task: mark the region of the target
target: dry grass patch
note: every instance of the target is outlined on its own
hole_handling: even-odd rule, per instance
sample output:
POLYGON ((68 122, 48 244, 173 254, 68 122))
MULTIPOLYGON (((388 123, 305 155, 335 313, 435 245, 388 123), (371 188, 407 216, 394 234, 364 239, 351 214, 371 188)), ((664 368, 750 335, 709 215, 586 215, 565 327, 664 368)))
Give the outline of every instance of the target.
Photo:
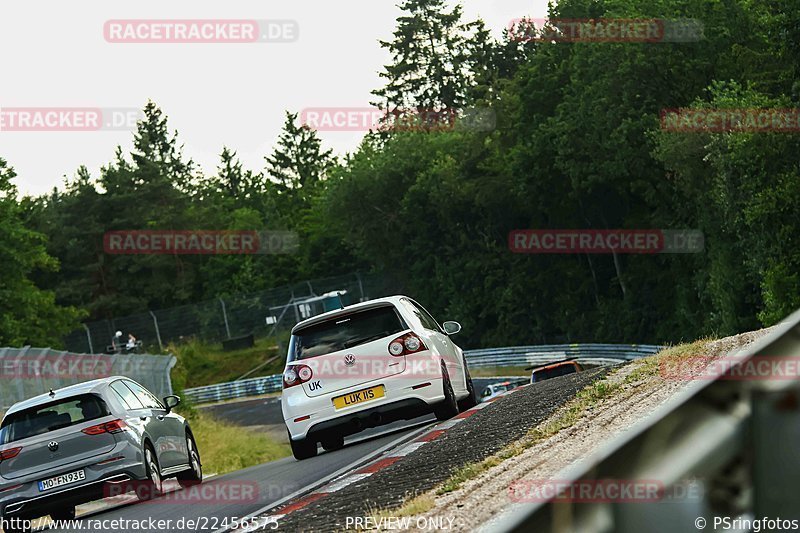
POLYGON ((399 517, 409 517, 425 513, 431 510, 435 507, 435 498, 433 494, 429 492, 423 494, 407 498, 402 505, 394 509, 384 508, 371 508, 368 513, 372 523, 381 523, 383 519, 387 519, 399 517))
POLYGON ((477 477, 484 472, 508 459, 516 456, 543 440, 553 436, 559 432, 572 426, 588 411, 602 401, 615 395, 623 390, 642 385, 653 379, 659 379, 659 370, 661 365, 667 363, 676 363, 708 353, 706 349, 712 339, 703 339, 690 343, 670 347, 652 356, 636 360, 624 366, 614 369, 603 379, 593 383, 582 390, 551 418, 530 431, 521 439, 509 445, 495 454, 479 462, 466 465, 457 470, 452 476, 435 490, 438 496, 457 490, 466 482, 477 477), (618 375, 624 370, 626 374, 621 379, 618 375))

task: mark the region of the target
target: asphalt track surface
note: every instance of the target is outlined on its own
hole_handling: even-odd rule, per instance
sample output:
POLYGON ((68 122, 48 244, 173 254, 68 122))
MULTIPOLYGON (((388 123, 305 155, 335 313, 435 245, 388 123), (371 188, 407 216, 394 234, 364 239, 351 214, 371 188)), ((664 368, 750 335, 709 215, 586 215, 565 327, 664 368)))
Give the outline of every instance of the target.
MULTIPOLYGON (((243 518, 260 509, 284 499, 301 489, 351 465, 359 464, 372 453, 383 448, 407 434, 412 434, 432 421, 429 416, 378 428, 353 436, 347 440, 344 448, 333 453, 322 452, 317 457, 300 462, 289 457, 209 479, 198 487, 188 490, 179 490, 148 502, 124 504, 110 509, 85 515, 80 518, 89 527, 97 520, 129 520, 127 527, 120 527, 115 531, 151 531, 156 530, 165 532, 214 531, 223 527, 225 518, 243 518), (172 527, 159 528, 145 522, 150 519, 156 522, 160 520, 172 520, 172 527), (194 520, 195 528, 187 527, 188 520, 194 520)), ((107 532, 114 530, 109 527, 104 529, 81 529, 85 531, 107 532)), ((66 529, 48 529, 48 531, 71 531, 66 529)))
MULTIPOLYGON (((316 491, 316 498, 290 502, 270 514, 284 516, 279 519, 277 531, 329 532, 346 530, 354 528, 356 517, 370 517, 376 509, 394 509, 409 497, 433 488, 464 466, 482 460, 521 438, 530 430, 545 420, 580 391, 606 374, 607 368, 598 368, 582 372, 558 377, 517 389, 480 408, 439 424, 402 449, 397 450, 399 457, 386 457, 351 475, 316 491)), ((457 523, 452 526, 465 531, 477 529, 478 523, 457 523)), ((440 528, 448 526, 445 515, 437 518, 440 528)))
MULTIPOLYGON (((278 425, 283 424, 283 418, 281 413, 279 397, 272 397, 218 404, 202 408, 207 412, 220 419, 230 423, 243 426, 264 425, 278 425)), ((480 394, 483 389, 490 384, 509 380, 514 378, 500 377, 502 378, 473 378, 476 393, 480 394)))
MULTIPOLYGON (((278 503, 335 473, 340 474, 363 463, 373 453, 411 437, 435 421, 432 415, 370 429, 348 438, 343 449, 329 453, 320 450, 318 457, 299 462, 290 457, 207 479, 201 486, 187 490, 179 490, 148 502, 132 502, 115 505, 103 510, 82 515, 83 531, 160 531, 164 532, 213 531, 226 529, 231 518, 243 518, 278 503), (97 521, 119 521, 111 529, 112 522, 106 522, 105 527, 96 528, 97 521), (170 527, 158 527, 159 520, 171 520, 170 527)), ((279 400, 276 396, 216 405, 205 408, 215 416, 234 424, 246 426, 283 424, 279 400)), ((475 379, 476 390, 481 391, 487 384, 501 380, 497 378, 475 379)), ((41 529, 49 531, 76 531, 72 529, 41 529)))

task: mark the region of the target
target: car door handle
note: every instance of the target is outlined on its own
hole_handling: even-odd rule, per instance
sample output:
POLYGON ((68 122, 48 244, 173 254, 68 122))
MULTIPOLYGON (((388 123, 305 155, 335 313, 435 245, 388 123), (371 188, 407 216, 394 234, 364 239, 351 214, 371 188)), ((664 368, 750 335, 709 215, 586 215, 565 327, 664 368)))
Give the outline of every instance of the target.
POLYGON ((165 415, 158 415, 157 418, 159 421, 163 421, 165 419, 165 415))
POLYGON ((142 421, 146 421, 148 417, 146 416, 140 416, 140 420, 142 421))

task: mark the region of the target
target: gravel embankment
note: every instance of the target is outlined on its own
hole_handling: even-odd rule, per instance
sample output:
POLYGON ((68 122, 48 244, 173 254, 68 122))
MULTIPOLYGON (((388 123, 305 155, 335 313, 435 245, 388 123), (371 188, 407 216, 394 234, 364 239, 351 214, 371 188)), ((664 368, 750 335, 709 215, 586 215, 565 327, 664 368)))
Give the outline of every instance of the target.
MULTIPOLYGON (((532 428, 546 419, 585 387, 606 374, 606 369, 597 369, 561 377, 523 388, 491 404, 397 462, 374 474, 283 518, 279 529, 287 531, 327 531, 346 530, 346 517, 368 517, 377 509, 396 507, 407 497, 427 491, 446 480, 460 467, 482 460, 522 437, 532 428)), ((275 510, 272 514, 280 514, 280 510, 275 510)))
MULTIPOLYGON (((481 527, 491 531, 492 520, 513 505, 509 488, 513 483, 557 478, 559 472, 593 453, 598 447, 628 430, 685 387, 689 381, 665 379, 658 373, 626 381, 645 361, 637 361, 621 367, 607 378, 608 383, 620 385, 615 392, 587 410, 575 424, 539 442, 522 453, 486 471, 476 478, 465 483, 459 490, 437 497, 435 507, 420 517, 427 518, 445 517, 453 521, 455 531, 473 531, 481 527)), ((707 343, 701 353, 693 355, 710 358, 719 357, 749 344, 769 331, 765 329, 725 338, 707 343)))

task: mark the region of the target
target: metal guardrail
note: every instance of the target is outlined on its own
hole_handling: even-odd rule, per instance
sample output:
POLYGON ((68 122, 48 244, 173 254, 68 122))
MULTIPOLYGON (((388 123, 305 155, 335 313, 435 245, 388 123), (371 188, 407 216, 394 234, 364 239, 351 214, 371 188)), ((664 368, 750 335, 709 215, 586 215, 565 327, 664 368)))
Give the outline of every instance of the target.
MULTIPOLYGON (((577 357, 577 362, 588 362, 596 364, 613 364, 651 355, 659 351, 662 347, 649 345, 570 344, 564 345, 522 346, 464 351, 469 366, 475 367, 529 366, 535 364, 554 362, 577 357)), ((282 386, 282 375, 272 375, 268 376, 185 389, 182 395, 196 403, 206 403, 253 396, 280 391, 282 386)))
POLYGON ((605 363, 622 362, 653 355, 663 348, 655 345, 595 344, 570 344, 568 345, 548 345, 495 348, 465 351, 465 356, 470 367, 517 366, 527 366, 552 362, 562 361, 569 358, 577 358, 578 362, 584 361, 588 362, 605 363))
POLYGON ((504 532, 662 532, 710 530, 747 531, 791 529, 784 524, 800 521, 800 492, 796 489, 800 474, 800 381, 797 370, 800 351, 800 314, 799 310, 750 346, 725 356, 725 372, 695 381, 665 405, 591 456, 555 476, 553 480, 564 486, 590 487, 601 480, 654 481, 663 488, 665 498, 634 501, 552 499, 542 502, 516 503, 487 529, 504 532), (767 374, 745 379, 749 368, 770 368, 767 374), (774 525, 779 518, 784 525, 779 528, 774 525), (773 525, 758 522, 771 519, 773 525))
POLYGON ((254 378, 200 387, 184 389, 183 396, 196 403, 204 403, 221 401, 238 398, 254 396, 274 392, 280 391, 282 387, 282 375, 272 375, 264 377, 254 378))
POLYGON ((137 381, 161 397, 172 394, 170 372, 176 363, 176 357, 169 355, 130 354, 107 355, 103 354, 85 354, 54 350, 49 348, 33 348, 28 346, 21 348, 0 348, 0 408, 6 409, 15 403, 46 392, 84 381, 118 375, 129 377, 137 381))

